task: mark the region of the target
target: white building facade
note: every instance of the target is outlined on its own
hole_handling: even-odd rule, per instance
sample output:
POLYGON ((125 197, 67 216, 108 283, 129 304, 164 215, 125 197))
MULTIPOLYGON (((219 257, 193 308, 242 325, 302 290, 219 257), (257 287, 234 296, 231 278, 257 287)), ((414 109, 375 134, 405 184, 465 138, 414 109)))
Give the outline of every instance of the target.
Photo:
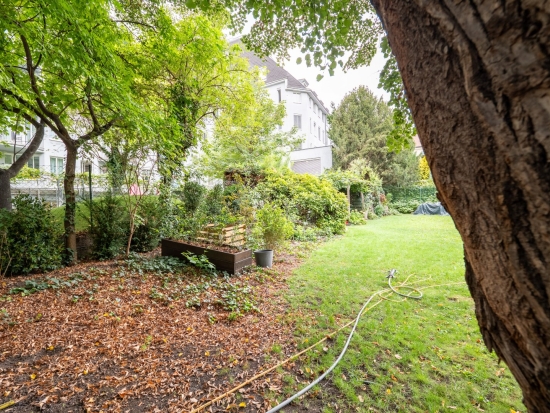
MULTIPOLYGON (((58 175, 63 173, 65 169, 66 150, 64 144, 53 131, 46 127, 43 140, 40 146, 27 164, 28 167, 58 175)), ((7 168, 22 154, 34 136, 35 132, 34 126, 28 125, 24 132, 17 132, 11 131, 6 134, 0 135, 0 167, 7 168)), ((99 174, 106 173, 105 161, 79 156, 77 160, 76 173, 81 173, 88 172, 89 167, 92 166, 92 174, 99 174)))
POLYGON ((304 79, 297 79, 268 56, 262 60, 252 52, 246 51, 242 56, 248 59, 251 65, 265 68, 267 72, 265 81, 268 92, 274 102, 284 102, 286 109, 286 116, 282 130, 289 131, 295 126, 304 138, 303 144, 290 153, 291 167, 296 173, 308 173, 319 176, 323 171, 332 167, 332 142, 328 136, 328 110, 314 91, 309 88, 308 82, 304 79))

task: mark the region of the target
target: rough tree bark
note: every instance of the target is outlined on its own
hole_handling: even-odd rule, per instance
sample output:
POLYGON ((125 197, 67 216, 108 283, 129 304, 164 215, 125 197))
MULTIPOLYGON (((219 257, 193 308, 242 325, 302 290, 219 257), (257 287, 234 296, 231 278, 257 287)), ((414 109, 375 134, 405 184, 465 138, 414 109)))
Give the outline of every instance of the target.
POLYGON ((12 210, 11 182, 11 178, 15 177, 20 172, 23 167, 35 153, 42 143, 44 135, 44 122, 38 122, 29 117, 32 124, 37 128, 34 136, 29 144, 18 159, 14 161, 10 167, 6 169, 0 169, 0 209, 12 210))
POLYGON ((402 75, 410 107, 441 199, 452 216, 464 242, 467 281, 476 306, 476 315, 486 346, 506 362, 523 390, 524 402, 530 412, 550 412, 550 2, 529 0, 517 1, 488 1, 414 0, 408 1, 372 0, 382 20, 402 75))

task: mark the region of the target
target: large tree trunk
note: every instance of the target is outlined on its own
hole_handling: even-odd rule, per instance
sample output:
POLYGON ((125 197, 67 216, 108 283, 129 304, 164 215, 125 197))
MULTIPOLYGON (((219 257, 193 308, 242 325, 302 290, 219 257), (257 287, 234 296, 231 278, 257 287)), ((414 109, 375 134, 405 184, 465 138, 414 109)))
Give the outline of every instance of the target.
POLYGON ((65 215, 64 219, 65 237, 65 245, 68 256, 67 257, 67 263, 72 264, 76 261, 77 257, 75 222, 76 206, 76 198, 74 185, 77 155, 78 149, 75 143, 71 145, 66 144, 67 155, 66 162, 64 182, 65 200, 65 215))
POLYGON ((386 28, 392 49, 397 59, 420 138, 442 201, 452 216, 464 242, 467 281, 476 306, 476 315, 486 345, 507 363, 523 390, 524 401, 530 412, 550 412, 550 66, 550 1, 471 1, 414 0, 408 1, 372 0, 386 28))

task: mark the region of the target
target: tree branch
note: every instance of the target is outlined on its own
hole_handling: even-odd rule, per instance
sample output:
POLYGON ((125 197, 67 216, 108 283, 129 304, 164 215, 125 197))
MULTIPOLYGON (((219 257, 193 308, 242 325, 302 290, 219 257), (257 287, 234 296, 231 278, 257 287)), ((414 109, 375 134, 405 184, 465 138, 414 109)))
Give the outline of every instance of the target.
POLYGON ((23 167, 30 159, 34 154, 41 144, 43 140, 44 134, 45 124, 43 120, 40 121, 40 123, 35 120, 27 114, 23 113, 22 116, 28 121, 36 127, 36 132, 29 145, 23 153, 8 169, 8 173, 10 178, 15 177, 23 167))

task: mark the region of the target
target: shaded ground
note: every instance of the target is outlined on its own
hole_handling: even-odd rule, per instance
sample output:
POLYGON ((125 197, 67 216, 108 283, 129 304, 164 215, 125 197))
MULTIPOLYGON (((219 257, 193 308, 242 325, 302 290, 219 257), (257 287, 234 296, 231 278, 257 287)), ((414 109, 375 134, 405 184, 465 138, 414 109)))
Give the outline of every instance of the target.
MULTIPOLYGON (((56 412, 105 411, 189 411, 277 362, 270 355, 274 351, 280 356, 293 353, 295 349, 290 327, 284 323, 286 305, 280 293, 286 289, 285 279, 299 261, 300 247, 293 254, 280 257, 273 270, 256 270, 209 285, 211 279, 190 266, 181 274, 147 272, 137 266, 132 269, 123 261, 95 262, 64 269, 45 275, 4 279, 0 291, 0 404, 13 400, 18 401, 9 411, 25 412, 38 411, 56 412), (26 296, 13 293, 13 287, 23 287, 23 295, 30 290, 26 279, 45 283, 51 287, 26 296), (170 297, 171 290, 181 292, 170 297)), ((262 396, 266 390, 275 395, 281 387, 280 374, 274 373, 243 389, 208 411, 265 411, 271 402, 262 396)))

